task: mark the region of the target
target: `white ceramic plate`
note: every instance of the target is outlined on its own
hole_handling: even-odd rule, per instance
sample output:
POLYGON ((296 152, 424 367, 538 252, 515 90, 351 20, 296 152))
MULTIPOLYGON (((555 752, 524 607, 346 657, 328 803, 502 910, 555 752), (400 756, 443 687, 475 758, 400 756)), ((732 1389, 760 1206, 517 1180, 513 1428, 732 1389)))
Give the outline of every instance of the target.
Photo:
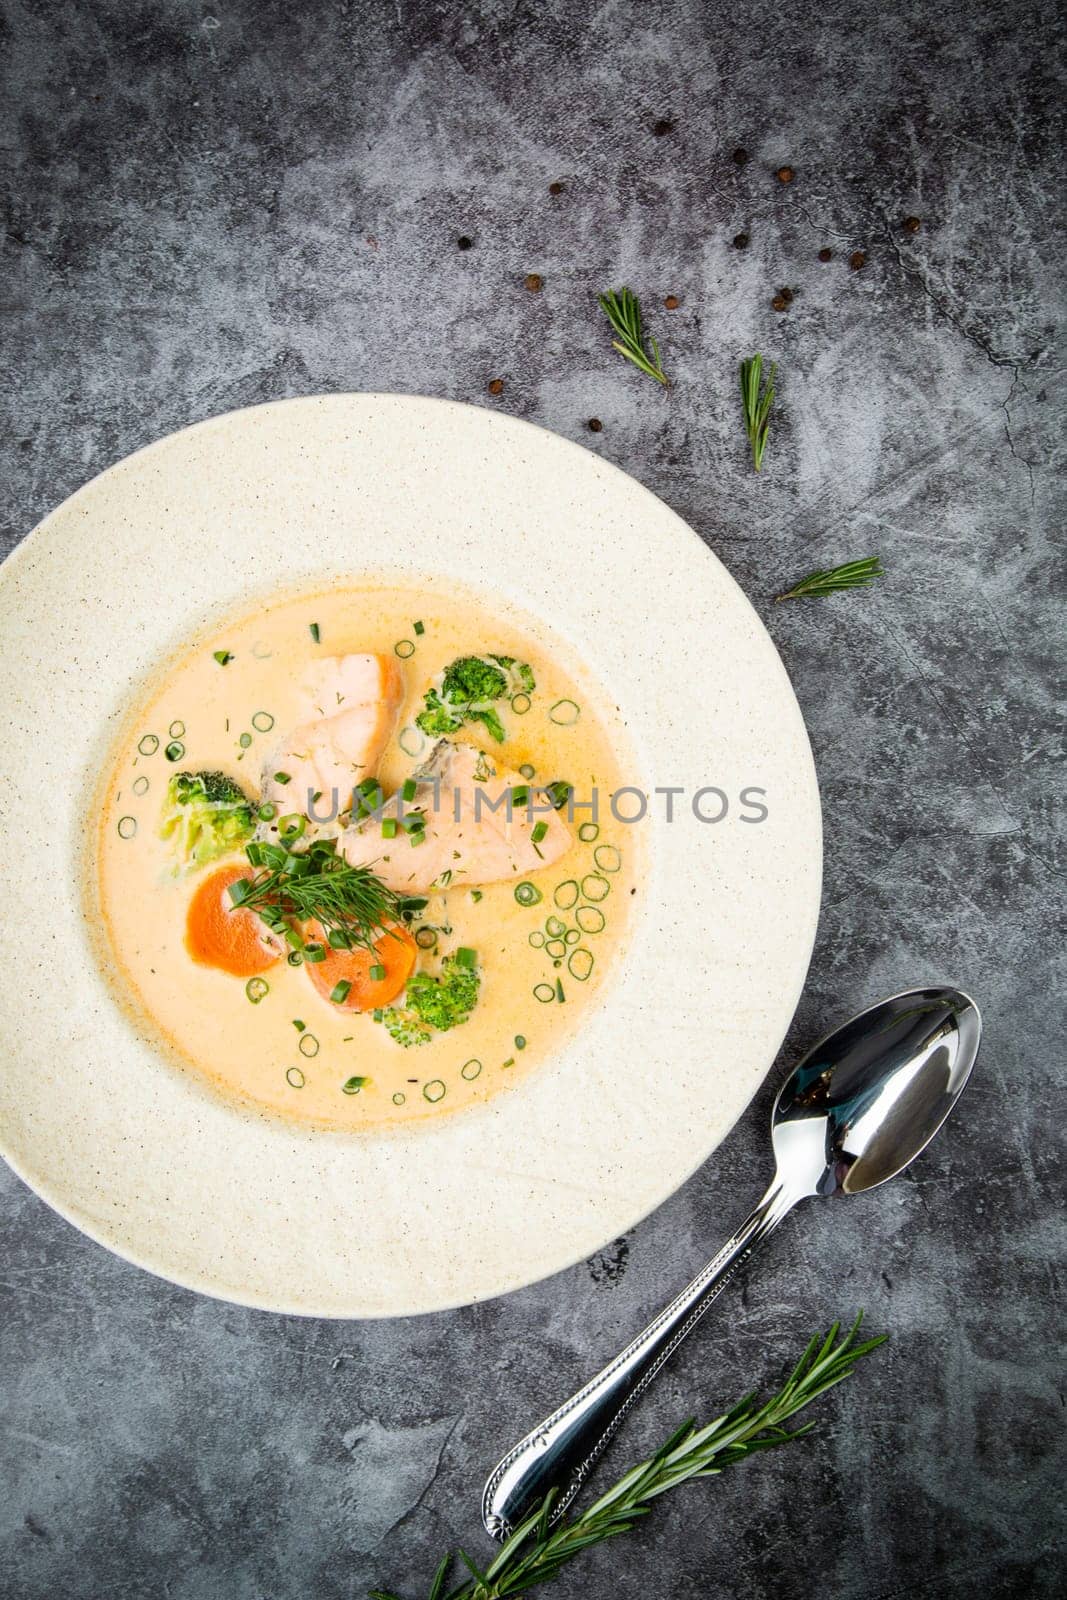
POLYGON ((351 1317, 409 1314, 479 1300, 530 1283, 589 1255, 659 1205, 714 1149, 749 1101, 783 1039, 807 969, 820 899, 821 839, 817 786, 803 721, 779 657, 748 601, 690 528, 636 482, 587 451, 535 427, 463 405, 394 395, 341 395, 283 402, 222 416, 160 441, 100 475, 45 520, 0 570, 0 835, 4 840, 4 919, 0 933, 0 1120, 3 1155, 46 1201, 97 1241, 165 1277, 213 1295, 278 1311, 351 1317), (699 824, 688 810, 668 826, 660 799, 648 824, 650 875, 632 944, 605 1001, 562 1054, 480 1108, 380 1138, 306 1132, 229 1104, 168 1063, 116 1005, 88 936, 81 897, 88 795, 118 721, 148 671, 214 613, 232 611, 251 593, 381 569, 404 576, 451 575, 504 595, 569 639, 627 716, 645 785, 718 786, 735 802, 723 823, 699 824), (766 789, 767 821, 740 823, 735 799, 745 785, 766 789))

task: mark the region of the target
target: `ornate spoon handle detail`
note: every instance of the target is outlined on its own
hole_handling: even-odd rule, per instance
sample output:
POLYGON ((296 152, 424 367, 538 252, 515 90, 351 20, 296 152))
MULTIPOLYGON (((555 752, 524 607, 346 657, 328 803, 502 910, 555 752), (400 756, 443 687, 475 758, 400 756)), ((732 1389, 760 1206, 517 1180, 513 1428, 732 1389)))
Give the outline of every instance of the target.
POLYGON ((488 1479, 483 1495, 482 1516, 488 1533, 503 1540, 553 1487, 559 1491, 550 1519, 553 1523, 568 1507, 593 1466, 632 1407, 680 1343, 694 1327, 730 1277, 791 1208, 799 1195, 787 1194, 777 1177, 765 1196, 735 1235, 667 1308, 602 1371, 535 1428, 500 1461, 488 1479))

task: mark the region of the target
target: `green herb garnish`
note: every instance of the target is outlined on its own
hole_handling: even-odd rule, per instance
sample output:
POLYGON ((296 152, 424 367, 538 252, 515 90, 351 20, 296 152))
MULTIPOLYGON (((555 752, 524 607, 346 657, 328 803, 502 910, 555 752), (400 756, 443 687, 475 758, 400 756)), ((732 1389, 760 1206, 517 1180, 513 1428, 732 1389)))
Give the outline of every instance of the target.
POLYGON ((666 387, 669 381, 662 368, 659 349, 655 338, 644 335, 640 303, 629 288, 624 287, 616 291, 609 291, 599 296, 598 302, 616 335, 613 346, 617 351, 641 370, 666 387))
POLYGON ((760 472, 769 434, 769 412, 774 399, 776 367, 771 365, 766 386, 762 385, 762 356, 758 353, 751 357, 743 359, 740 365, 740 383, 745 427, 751 447, 755 471, 760 472))
POLYGON ((844 564, 835 568, 814 571, 789 590, 775 597, 777 602, 800 597, 823 597, 844 590, 868 587, 873 579, 885 575, 878 557, 870 557, 844 564))
MULTIPOLYGON (((583 1551, 631 1529, 650 1511, 659 1496, 692 1480, 711 1477, 761 1451, 795 1442, 809 1433, 812 1423, 788 1430, 786 1422, 850 1375, 857 1363, 884 1342, 884 1336, 857 1343, 862 1313, 843 1337, 836 1322, 824 1338, 814 1337, 780 1390, 762 1403, 751 1393, 714 1421, 698 1427, 692 1420, 677 1430, 654 1455, 632 1468, 588 1508, 572 1516, 553 1516, 554 1491, 509 1535, 483 1572, 464 1551, 459 1555, 471 1577, 456 1586, 445 1587, 454 1563, 449 1553, 439 1565, 429 1591, 429 1600, 505 1600, 558 1577, 564 1567, 583 1551)), ((402 1600, 393 1590, 372 1589, 371 1600, 402 1600)))
POLYGON ((234 656, 230 651, 223 650, 213 652, 213 659, 221 666, 225 666, 233 660, 234 656))
POLYGON ((255 912, 271 930, 297 946, 290 955, 315 963, 325 959, 326 949, 318 942, 302 946, 301 925, 309 921, 319 922, 332 949, 375 948, 376 942, 404 917, 403 901, 368 868, 351 866, 336 854, 336 840, 319 840, 298 853, 285 845, 254 841, 245 848, 251 866, 260 869, 255 876, 230 885, 229 894, 233 904, 255 912))

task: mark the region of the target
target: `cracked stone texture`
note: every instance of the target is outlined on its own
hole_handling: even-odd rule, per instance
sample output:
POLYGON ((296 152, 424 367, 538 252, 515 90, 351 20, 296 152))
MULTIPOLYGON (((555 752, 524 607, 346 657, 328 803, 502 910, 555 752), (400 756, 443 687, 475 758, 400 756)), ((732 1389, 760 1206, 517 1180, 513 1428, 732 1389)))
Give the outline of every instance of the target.
POLYGON ((588 1264, 510 1298, 424 1319, 364 1325, 278 1318, 208 1302, 130 1268, 76 1234, 3 1169, 3 1595, 214 1600, 350 1600, 376 1581, 422 1596, 441 1550, 460 1539, 484 1555, 477 1508, 483 1476, 504 1446, 608 1357, 718 1245, 763 1187, 772 1088, 805 1040, 875 995, 920 981, 961 981, 983 1004, 988 1034, 977 1078, 956 1119, 909 1176, 853 1205, 801 1212, 674 1361, 612 1455, 617 1469, 691 1414, 710 1415, 752 1383, 772 1381, 814 1328, 861 1306, 892 1343, 855 1382, 826 1399, 811 1439, 667 1499, 640 1530, 574 1566, 555 1592, 591 1600, 832 1594, 837 1598, 1062 1594, 1063 1371, 1057 1359, 1062 1173, 1052 1100, 1063 1057, 1062 778, 1062 348, 1056 345, 1063 135, 1054 10, 1025 0, 967 9, 930 3, 710 7, 692 0, 325 4, 6 0, 0 11, 4 318, 1 536, 6 548, 91 474, 182 424, 238 405, 323 390, 413 390, 496 406, 579 440, 640 478, 694 525, 758 604, 791 672, 815 745, 827 820, 826 896, 810 982, 780 1061, 747 1116, 703 1170, 659 1212, 588 1264), (626 281, 641 295, 675 385, 665 394, 613 354, 594 294, 626 281), (749 471, 737 414, 736 361, 757 347, 780 363, 780 398, 764 475, 749 471), (869 593, 774 608, 770 596, 810 568, 877 551, 889 575, 869 593))

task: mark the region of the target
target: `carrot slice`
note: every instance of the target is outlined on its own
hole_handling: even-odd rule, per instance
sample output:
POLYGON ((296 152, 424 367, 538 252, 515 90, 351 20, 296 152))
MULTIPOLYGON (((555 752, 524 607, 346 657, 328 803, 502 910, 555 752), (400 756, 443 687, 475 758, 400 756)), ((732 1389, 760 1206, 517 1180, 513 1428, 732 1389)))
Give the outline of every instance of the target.
POLYGON ((243 978, 265 971, 279 961, 279 954, 263 943, 264 926, 254 912, 232 908, 226 889, 238 879, 249 876, 248 866, 233 864, 215 870, 199 884, 187 909, 185 945, 193 960, 243 978))
MULTIPOLYGON (((403 989, 414 967, 417 951, 415 941, 404 928, 395 925, 376 942, 373 953, 367 949, 335 950, 327 946, 327 955, 323 961, 305 966, 318 992, 328 1000, 339 982, 347 982, 350 986, 343 1000, 332 1002, 340 1008, 363 1012, 390 1004, 403 989), (370 972, 376 966, 384 970, 384 977, 371 979, 370 972)), ((308 937, 327 944, 321 928, 312 922, 307 929, 308 937)))

